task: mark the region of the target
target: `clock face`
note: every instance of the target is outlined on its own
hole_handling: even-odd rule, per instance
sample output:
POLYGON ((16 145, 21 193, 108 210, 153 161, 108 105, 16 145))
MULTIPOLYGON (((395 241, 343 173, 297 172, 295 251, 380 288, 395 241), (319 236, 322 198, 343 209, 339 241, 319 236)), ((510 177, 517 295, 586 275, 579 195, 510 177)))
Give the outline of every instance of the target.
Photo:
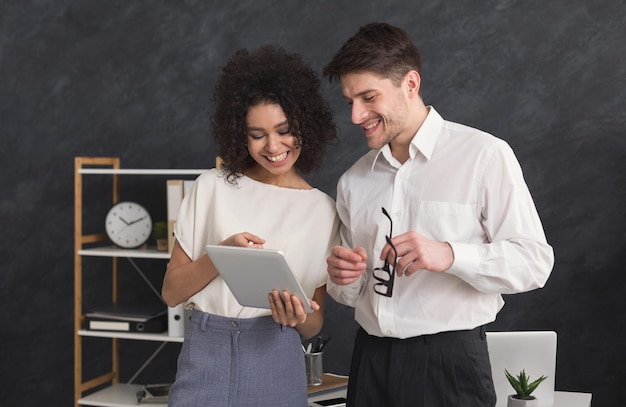
POLYGON ((116 204, 111 208, 106 217, 105 223, 107 235, 113 243, 123 248, 135 248, 140 246, 147 242, 151 234, 152 228, 152 221, 150 216, 146 209, 139 204, 132 202, 121 202, 116 204))

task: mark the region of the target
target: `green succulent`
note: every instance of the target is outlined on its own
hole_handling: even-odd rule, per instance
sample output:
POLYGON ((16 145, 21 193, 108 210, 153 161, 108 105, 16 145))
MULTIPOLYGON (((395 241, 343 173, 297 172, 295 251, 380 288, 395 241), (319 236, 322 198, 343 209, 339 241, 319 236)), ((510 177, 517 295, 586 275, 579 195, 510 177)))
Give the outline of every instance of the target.
POLYGON ((160 239, 167 238, 168 233, 167 232, 167 222, 161 221, 159 222, 155 222, 153 226, 152 233, 152 237, 155 239, 160 239))
POLYGON ((526 375, 525 370, 522 370, 520 374, 516 377, 512 375, 505 368, 505 374, 509 382, 516 392, 516 398, 524 400, 532 399, 531 394, 539 385, 542 382, 548 377, 542 376, 534 381, 529 383, 530 377, 526 375))

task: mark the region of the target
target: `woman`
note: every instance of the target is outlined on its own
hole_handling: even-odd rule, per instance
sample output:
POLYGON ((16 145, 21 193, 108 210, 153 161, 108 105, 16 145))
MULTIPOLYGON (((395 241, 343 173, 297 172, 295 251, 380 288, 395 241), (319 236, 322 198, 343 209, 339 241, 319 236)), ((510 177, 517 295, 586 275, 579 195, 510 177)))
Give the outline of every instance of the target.
POLYGON ((215 109, 211 128, 218 143, 222 166, 200 175, 182 203, 175 228, 176 241, 164 280, 162 294, 169 307, 183 303, 193 311, 179 359, 176 379, 171 388, 169 406, 307 406, 306 381, 301 339, 313 336, 321 330, 326 289, 326 258, 330 249, 338 240, 338 223, 333 199, 311 186, 301 175, 319 168, 327 145, 336 140, 336 128, 330 111, 320 93, 318 76, 297 55, 266 45, 255 52, 239 49, 224 68, 214 93, 215 109), (204 251, 206 243, 250 247, 250 251, 271 248, 283 251, 312 303, 314 313, 306 314, 298 298, 290 293, 274 291, 268 294, 269 309, 250 308, 239 305, 204 251))

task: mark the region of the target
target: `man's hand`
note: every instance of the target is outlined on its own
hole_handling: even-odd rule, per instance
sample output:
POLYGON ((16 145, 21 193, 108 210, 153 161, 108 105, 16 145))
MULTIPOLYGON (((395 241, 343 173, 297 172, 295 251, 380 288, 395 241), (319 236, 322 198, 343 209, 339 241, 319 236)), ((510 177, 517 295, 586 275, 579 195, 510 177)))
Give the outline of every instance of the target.
MULTIPOLYGON (((452 265, 454 261, 454 254, 452 248, 449 243, 431 240, 415 232, 411 231, 391 238, 391 241, 397 250, 398 261, 396 265, 396 271, 399 276, 403 274, 409 276, 419 270, 427 270, 433 272, 442 272, 448 270, 452 265)), ((389 244, 385 244, 380 256, 381 261, 386 258, 392 265, 394 260, 394 253, 389 244)))
POLYGON ((366 270, 366 265, 367 255, 365 249, 361 247, 351 249, 340 246, 335 246, 331 249, 331 253, 327 259, 327 271, 332 282, 338 285, 345 285, 350 284, 357 280, 366 270))

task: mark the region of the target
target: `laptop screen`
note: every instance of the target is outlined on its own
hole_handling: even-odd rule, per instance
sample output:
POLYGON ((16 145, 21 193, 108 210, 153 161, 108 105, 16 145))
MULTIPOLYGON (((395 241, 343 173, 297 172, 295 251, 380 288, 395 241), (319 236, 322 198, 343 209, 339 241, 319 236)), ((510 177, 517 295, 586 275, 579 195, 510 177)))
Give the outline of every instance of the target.
POLYGON ((486 332, 494 383, 497 399, 496 407, 506 407, 508 395, 516 393, 506 378, 505 369, 515 377, 524 369, 531 382, 544 375, 548 378, 542 382, 532 394, 537 398, 539 407, 552 407, 554 399, 557 343, 557 333, 552 331, 510 331, 506 332, 486 332))

